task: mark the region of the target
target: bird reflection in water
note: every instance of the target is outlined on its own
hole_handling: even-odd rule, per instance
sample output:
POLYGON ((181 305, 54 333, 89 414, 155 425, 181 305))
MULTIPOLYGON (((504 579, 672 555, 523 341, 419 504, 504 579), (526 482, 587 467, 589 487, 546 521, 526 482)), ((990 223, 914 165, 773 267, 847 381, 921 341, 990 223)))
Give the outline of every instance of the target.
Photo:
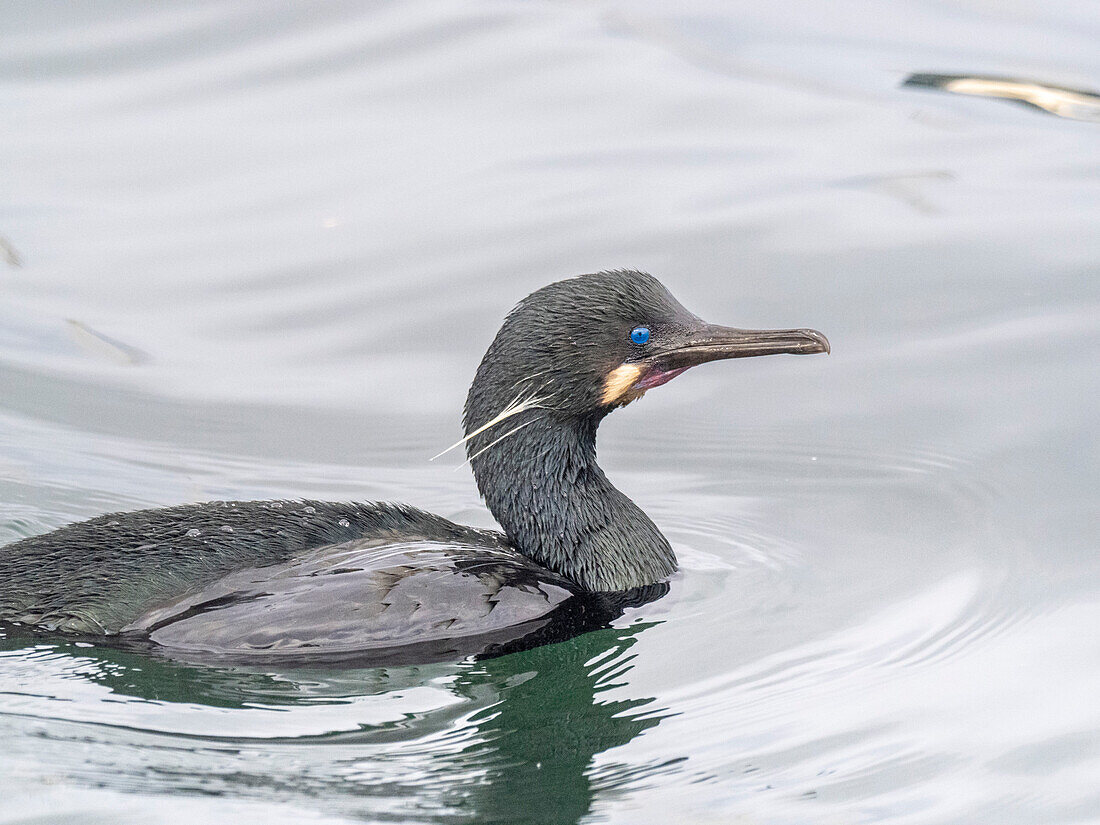
MULTIPOLYGON (((641 764, 597 758, 655 727, 669 714, 649 697, 627 697, 633 647, 651 622, 594 631, 555 645, 541 646, 518 654, 462 663, 324 672, 296 670, 283 672, 193 665, 105 645, 87 648, 61 644, 50 655, 72 658, 72 672, 111 691, 111 701, 178 702, 208 714, 285 712, 289 731, 298 710, 307 715, 326 703, 343 706, 370 696, 389 704, 413 687, 430 681, 458 700, 387 722, 366 724, 349 731, 279 737, 276 722, 269 738, 194 735, 107 724, 90 737, 87 724, 63 724, 49 737, 58 750, 57 771, 79 781, 95 747, 110 755, 137 739, 142 758, 131 763, 111 759, 111 769, 94 774, 96 786, 148 793, 196 793, 274 801, 315 797, 326 814, 367 817, 397 808, 421 822, 576 823, 592 811, 595 801, 656 774, 678 770, 679 756, 641 764)), ((0 639, 1 648, 14 651, 27 640, 0 639)))

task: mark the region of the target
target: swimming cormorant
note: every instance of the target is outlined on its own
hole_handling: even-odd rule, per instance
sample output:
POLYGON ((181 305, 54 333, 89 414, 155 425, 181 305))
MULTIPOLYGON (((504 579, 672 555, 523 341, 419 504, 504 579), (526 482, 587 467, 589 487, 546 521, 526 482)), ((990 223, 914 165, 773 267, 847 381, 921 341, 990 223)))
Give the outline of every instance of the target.
POLYGON ((685 309, 653 276, 635 271, 608 271, 555 282, 529 295, 509 313, 477 370, 465 404, 463 441, 480 493, 504 532, 473 529, 401 504, 303 501, 213 502, 106 515, 15 542, 0 550, 0 624, 145 646, 177 656, 237 660, 399 662, 504 652, 562 638, 607 622, 624 608, 662 595, 677 564, 671 546, 651 520, 609 481, 596 462, 595 433, 604 416, 694 366, 712 360, 783 353, 828 353, 827 338, 812 329, 744 330, 708 324, 685 309))

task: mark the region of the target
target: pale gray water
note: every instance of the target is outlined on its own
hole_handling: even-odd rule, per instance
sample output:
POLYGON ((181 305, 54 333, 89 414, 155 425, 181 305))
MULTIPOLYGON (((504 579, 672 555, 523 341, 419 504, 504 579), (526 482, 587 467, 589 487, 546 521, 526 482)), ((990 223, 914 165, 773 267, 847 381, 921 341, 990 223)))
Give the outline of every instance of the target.
POLYGON ((426 459, 456 439, 465 386, 502 316, 517 299, 551 279, 626 265, 656 273, 688 307, 713 321, 746 326, 814 326, 830 335, 833 355, 708 365, 610 418, 600 433, 607 472, 666 530, 684 564, 671 595, 598 634, 493 662, 332 673, 230 671, 173 666, 103 649, 8 645, 0 655, 0 822, 307 821, 714 823, 1080 823, 1100 821, 1100 556, 1097 551, 1097 360, 1100 344, 1100 128, 1005 102, 899 88, 914 71, 1008 75, 1084 89, 1100 86, 1100 12, 1090 0, 1048 6, 989 2, 697 3, 93 4, 6 3, 0 16, 0 543, 105 511, 204 499, 288 496, 405 500, 465 522, 489 524, 467 469, 426 459))

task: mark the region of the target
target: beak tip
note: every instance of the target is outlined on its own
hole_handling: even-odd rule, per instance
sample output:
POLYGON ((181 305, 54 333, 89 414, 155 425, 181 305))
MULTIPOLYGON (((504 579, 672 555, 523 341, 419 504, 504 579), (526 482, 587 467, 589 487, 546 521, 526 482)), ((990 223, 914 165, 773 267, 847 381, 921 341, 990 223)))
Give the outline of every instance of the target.
POLYGON ((803 330, 806 337, 815 342, 819 349, 814 350, 814 352, 827 354, 831 354, 831 346, 829 341, 825 335, 816 330, 810 329, 803 330))

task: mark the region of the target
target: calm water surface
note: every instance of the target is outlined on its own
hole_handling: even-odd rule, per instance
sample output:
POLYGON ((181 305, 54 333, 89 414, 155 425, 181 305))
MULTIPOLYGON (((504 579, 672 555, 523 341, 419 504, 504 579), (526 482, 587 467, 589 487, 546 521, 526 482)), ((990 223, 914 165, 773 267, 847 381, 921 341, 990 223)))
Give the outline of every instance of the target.
POLYGON ((712 321, 745 326, 816 326, 834 342, 831 357, 762 359, 700 368, 607 420, 600 456, 611 477, 665 529, 683 564, 669 597, 571 642, 486 662, 335 672, 195 668, 77 644, 0 641, 0 821, 136 822, 1084 823, 1100 821, 1100 577, 1097 448, 1100 335, 1100 128, 1005 102, 899 88, 910 72, 1004 74, 1084 89, 1100 86, 1100 14, 1089 0, 1047 6, 979 1, 691 3, 127 4, 6 3, 0 23, 0 543, 106 511, 216 498, 317 497, 403 500, 479 526, 491 522, 460 459, 426 460, 457 437, 466 384, 505 311, 530 290, 566 275, 625 265, 657 273, 686 305, 712 321))

